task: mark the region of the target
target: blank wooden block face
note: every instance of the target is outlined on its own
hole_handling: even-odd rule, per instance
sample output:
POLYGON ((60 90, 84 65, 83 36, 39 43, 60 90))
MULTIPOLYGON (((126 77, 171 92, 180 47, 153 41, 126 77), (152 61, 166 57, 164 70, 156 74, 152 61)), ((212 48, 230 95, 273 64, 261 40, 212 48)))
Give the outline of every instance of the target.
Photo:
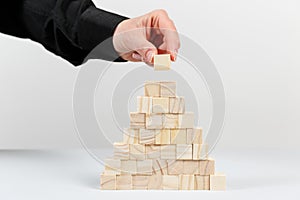
POLYGON ((140 160, 142 161, 137 161, 137 174, 140 175, 152 175, 152 160, 140 160))
POLYGON ((144 148, 146 148, 146 159, 160 159, 160 146, 156 145, 148 145, 144 148))
POLYGON ((179 189, 182 190, 194 190, 194 186, 195 188, 194 183, 195 185, 194 175, 180 175, 179 178, 179 189))
POLYGON ((178 175, 183 174, 183 161, 181 160, 169 160, 167 161, 168 165, 168 174, 171 175, 178 175))
POLYGON ((130 160, 144 160, 146 157, 146 150, 145 145, 137 144, 130 144, 129 147, 129 154, 130 160))
POLYGON ((149 176, 134 175, 133 177, 132 175, 132 186, 134 190, 146 190, 148 189, 149 177, 149 176))
POLYGON ((161 82, 160 85, 160 96, 163 97, 176 97, 176 82, 161 82))
POLYGON ((185 111, 185 102, 184 97, 170 97, 169 100, 169 112, 172 113, 179 113, 183 114, 185 111))
POLYGON ((187 144, 202 144, 202 128, 193 128, 191 129, 187 129, 187 144))
POLYGON ((114 158, 117 159, 129 159, 129 146, 128 144, 120 143, 114 143, 114 158))
POLYGON ((159 97, 160 95, 160 83, 158 82, 146 82, 144 86, 144 92, 145 96, 152 97, 159 97))
POLYGON ((208 153, 208 145, 206 144, 193 144, 193 160, 207 159, 208 153))
POLYGON ((183 163, 183 174, 187 175, 198 174, 199 174, 199 161, 188 160, 184 160, 183 163))
POLYGON ((155 144, 170 144, 170 129, 161 129, 157 135, 156 136, 155 140, 155 144))
POLYGON ((106 190, 116 190, 116 175, 108 175, 102 174, 100 178, 100 185, 101 189, 106 190))
POLYGON ((192 160, 193 156, 193 154, 192 156, 193 150, 192 145, 186 144, 177 144, 176 147, 176 158, 182 160, 192 160))
POLYGON ((132 188, 132 176, 130 175, 117 175, 116 180, 116 189, 119 190, 131 190, 132 188))
POLYGON ((165 114, 163 118, 163 128, 166 129, 170 129, 179 128, 179 116, 176 114, 165 114))
POLYGON ((195 190, 209 190, 210 188, 210 176, 208 175, 204 176, 200 175, 195 175, 195 190))
POLYGON ((161 159, 169 160, 176 159, 176 145, 161 145, 161 159))
POLYGON ((151 113, 152 111, 152 97, 140 96, 138 97, 137 98, 137 111, 140 113, 151 113))
POLYGON ((153 160, 152 163, 152 170, 155 175, 167 175, 168 173, 168 171, 167 160, 163 160, 157 159, 158 160, 153 160))
POLYGON ((170 54, 159 54, 154 56, 154 70, 162 71, 163 70, 169 70, 171 65, 171 63, 170 54))
POLYGON ((187 140, 186 139, 188 138, 186 137, 187 135, 186 129, 171 129, 171 144, 186 144, 187 140))
POLYGON ((194 126, 194 113, 187 113, 183 114, 179 114, 178 117, 178 123, 179 123, 178 127, 183 128, 193 128, 194 126))
POLYGON ((164 175, 163 178, 163 189, 166 190, 178 190, 179 188, 179 177, 175 175, 164 175))
POLYGON ((139 142, 139 129, 133 129, 127 128, 129 129, 125 129, 123 135, 123 143, 128 144, 138 144, 139 142))
POLYGON ((199 163, 199 174, 202 175, 210 175, 215 174, 215 161, 213 159, 209 159, 207 160, 200 160, 199 163))
POLYGON ((215 175, 211 175, 210 178, 210 190, 226 190, 226 176, 223 174, 217 174, 215 175))
POLYGON ((157 132, 157 130, 141 129, 140 130, 139 139, 139 143, 142 144, 153 144, 155 143, 155 139, 157 132))
POLYGON ((130 113, 130 127, 134 129, 135 128, 144 128, 145 126, 145 114, 143 113, 132 113, 134 112, 130 113))
POLYGON ((146 128, 149 129, 161 129, 162 127, 163 119, 163 115, 161 114, 147 114, 146 117, 146 128))
POLYGON ((151 175, 153 176, 149 176, 148 189, 149 190, 155 190, 162 189, 162 182, 163 176, 159 175, 151 175))
POLYGON ((152 112, 155 113, 168 113, 169 111, 169 98, 159 97, 153 97, 152 102, 152 112))
POLYGON ((137 161, 133 160, 121 160, 121 174, 136 174, 137 172, 137 161))
POLYGON ((105 174, 120 174, 121 172, 121 161, 119 159, 109 158, 111 159, 106 159, 104 165, 105 163, 105 174))

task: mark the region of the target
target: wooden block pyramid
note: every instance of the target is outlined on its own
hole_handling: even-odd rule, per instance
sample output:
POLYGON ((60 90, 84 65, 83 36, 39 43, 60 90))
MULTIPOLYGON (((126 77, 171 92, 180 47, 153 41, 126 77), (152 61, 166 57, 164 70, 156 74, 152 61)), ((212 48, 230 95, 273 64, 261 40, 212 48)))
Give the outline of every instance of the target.
POLYGON ((151 81, 144 84, 144 96, 137 97, 137 112, 130 113, 130 127, 124 130, 123 136, 123 141, 119 143, 114 143, 114 154, 112 158, 106 159, 105 164, 105 169, 101 176, 101 189, 106 190, 191 190, 225 190, 225 186, 226 178, 224 174, 215 173, 215 160, 207 157, 208 146, 202 142, 202 129, 194 126, 194 114, 190 112, 185 112, 185 99, 176 95, 176 83, 169 81, 159 82, 151 81))

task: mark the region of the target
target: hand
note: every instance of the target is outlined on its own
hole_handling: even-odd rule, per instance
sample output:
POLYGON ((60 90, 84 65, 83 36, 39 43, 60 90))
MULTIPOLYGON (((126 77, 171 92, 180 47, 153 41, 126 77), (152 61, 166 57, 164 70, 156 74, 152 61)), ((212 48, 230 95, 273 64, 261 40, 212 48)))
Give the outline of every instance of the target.
POLYGON ((161 54, 170 53, 172 62, 176 60, 178 50, 180 47, 180 43, 178 34, 175 26, 172 20, 168 16, 165 10, 155 10, 145 15, 131 19, 125 20, 118 25, 115 31, 113 38, 113 44, 115 49, 123 59, 130 61, 137 62, 142 61, 150 65, 154 64, 153 63, 153 56, 156 54, 161 54))

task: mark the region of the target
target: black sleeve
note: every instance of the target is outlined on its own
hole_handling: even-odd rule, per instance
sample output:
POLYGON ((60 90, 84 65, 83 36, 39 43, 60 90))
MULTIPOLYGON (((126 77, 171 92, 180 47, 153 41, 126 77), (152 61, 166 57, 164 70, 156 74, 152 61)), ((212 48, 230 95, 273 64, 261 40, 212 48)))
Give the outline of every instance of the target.
POLYGON ((114 50, 111 38, 117 25, 128 18, 115 14, 96 8, 91 0, 8 0, 3 2, 0 8, 0 32, 23 38, 29 38, 42 44, 47 49, 53 53, 62 57, 75 65, 80 65, 91 50, 104 40, 109 39, 105 42, 108 44, 103 55, 99 55, 99 58, 112 61, 124 61, 120 58, 115 60, 118 56, 117 52, 114 50))

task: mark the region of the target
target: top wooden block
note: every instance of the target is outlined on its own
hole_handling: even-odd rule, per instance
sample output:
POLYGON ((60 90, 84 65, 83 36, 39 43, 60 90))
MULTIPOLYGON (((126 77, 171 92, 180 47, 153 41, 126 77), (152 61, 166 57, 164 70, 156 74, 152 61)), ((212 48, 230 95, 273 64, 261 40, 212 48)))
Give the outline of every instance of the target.
POLYGON ((155 55, 154 58, 154 70, 159 71, 170 70, 171 62, 170 54, 158 54, 160 55, 155 55))
POLYGON ((146 81, 144 85, 144 93, 146 97, 176 97, 176 82, 172 81, 146 81))

